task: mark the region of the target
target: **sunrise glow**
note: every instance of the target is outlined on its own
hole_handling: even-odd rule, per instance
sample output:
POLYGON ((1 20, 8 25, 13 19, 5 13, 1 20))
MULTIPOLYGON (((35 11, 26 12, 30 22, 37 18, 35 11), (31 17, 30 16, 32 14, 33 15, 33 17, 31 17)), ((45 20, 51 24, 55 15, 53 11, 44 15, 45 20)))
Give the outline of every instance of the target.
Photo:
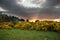
POLYGON ((31 22, 35 22, 36 20, 43 21, 53 21, 60 22, 60 19, 39 19, 36 18, 28 20, 31 22))
POLYGON ((31 17, 29 21, 32 22, 34 22, 39 19, 36 17, 31 17))
POLYGON ((30 22, 35 22, 36 20, 37 19, 34 19, 30 20, 30 22))
POLYGON ((55 21, 60 22, 60 19, 54 19, 56 20, 52 20, 55 21))

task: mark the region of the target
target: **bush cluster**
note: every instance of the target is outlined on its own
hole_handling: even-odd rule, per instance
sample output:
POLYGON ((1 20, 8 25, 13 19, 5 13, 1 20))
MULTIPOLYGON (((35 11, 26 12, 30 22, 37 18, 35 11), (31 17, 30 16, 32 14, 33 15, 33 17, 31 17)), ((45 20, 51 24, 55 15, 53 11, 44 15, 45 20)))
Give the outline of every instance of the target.
POLYGON ((14 22, 16 23, 10 22, 0 22, 0 28, 17 28, 27 30, 33 30, 42 31, 40 30, 47 31, 56 31, 60 32, 60 22, 47 21, 43 21, 31 22, 20 21, 18 22, 14 22))
POLYGON ((60 22, 50 21, 41 21, 37 20, 34 22, 29 22, 28 18, 25 22, 25 19, 20 19, 17 17, 13 16, 9 16, 5 14, 2 14, 2 12, 0 12, 0 28, 18 28, 26 30, 35 30, 42 31, 40 30, 47 31, 56 31, 60 32, 60 22))

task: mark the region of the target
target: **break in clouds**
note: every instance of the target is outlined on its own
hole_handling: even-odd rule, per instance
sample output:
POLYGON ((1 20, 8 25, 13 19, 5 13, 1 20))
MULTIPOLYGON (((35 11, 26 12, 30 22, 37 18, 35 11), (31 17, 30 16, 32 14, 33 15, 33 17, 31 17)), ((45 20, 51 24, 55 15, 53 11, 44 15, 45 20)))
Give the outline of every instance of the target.
POLYGON ((52 18, 50 19, 55 18, 53 19, 58 18, 60 18, 60 0, 0 0, 0 10, 5 9, 3 10, 8 10, 6 12, 10 11, 9 12, 8 14, 15 15, 21 17, 30 19, 31 17, 35 17, 39 19, 42 18, 42 19, 45 18, 50 18, 48 19, 52 18))

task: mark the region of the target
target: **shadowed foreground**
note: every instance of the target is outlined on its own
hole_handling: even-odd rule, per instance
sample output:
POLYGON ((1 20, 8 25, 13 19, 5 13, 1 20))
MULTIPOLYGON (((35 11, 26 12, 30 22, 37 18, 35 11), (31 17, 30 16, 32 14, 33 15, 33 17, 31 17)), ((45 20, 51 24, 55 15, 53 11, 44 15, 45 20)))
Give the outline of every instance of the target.
POLYGON ((60 40, 60 33, 54 32, 50 32, 38 31, 33 30, 33 31, 24 30, 16 29, 0 29, 0 40, 60 40))

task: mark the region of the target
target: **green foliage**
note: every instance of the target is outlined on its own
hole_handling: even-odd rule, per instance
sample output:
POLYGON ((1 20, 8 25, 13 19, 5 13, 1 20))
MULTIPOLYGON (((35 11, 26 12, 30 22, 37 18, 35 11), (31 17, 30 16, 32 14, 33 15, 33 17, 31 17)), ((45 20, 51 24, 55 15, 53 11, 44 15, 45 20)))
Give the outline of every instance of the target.
POLYGON ((14 22, 22 21, 26 21, 24 19, 20 19, 17 17, 13 16, 9 16, 5 14, 2 14, 0 11, 0 22, 11 22, 9 21, 16 23, 14 22))
POLYGON ((34 31, 24 30, 16 29, 10 28, 12 29, 0 29, 0 40, 47 40, 45 39, 50 40, 60 40, 60 35, 59 37, 60 33, 56 32, 52 32, 48 31, 47 32, 41 31, 40 32, 38 31, 32 30, 34 31))
POLYGON ((41 31, 39 30, 48 31, 56 31, 60 32, 60 22, 48 21, 41 21, 37 20, 34 22, 29 22, 28 18, 26 21, 24 19, 20 19, 16 17, 12 16, 8 16, 4 14, 1 14, 0 12, 0 28, 17 28, 30 30, 36 30, 41 31))

